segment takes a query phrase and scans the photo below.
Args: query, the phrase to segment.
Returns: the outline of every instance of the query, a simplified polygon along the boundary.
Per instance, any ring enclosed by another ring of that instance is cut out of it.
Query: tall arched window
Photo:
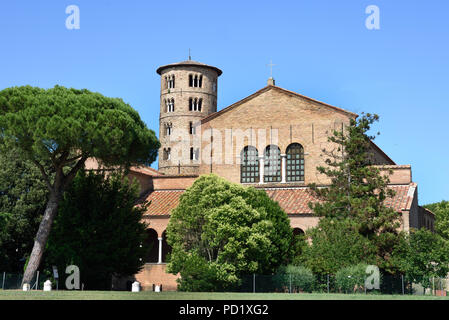
[[[264,157],[264,182],[281,182],[281,159],[280,150],[278,146],[274,145],[270,145],[265,148]]]
[[[164,150],[163,159],[166,160],[170,160],[171,156],[171,148],[164,148],[163,152]]]
[[[286,153],[287,157],[286,164],[287,164],[286,173],[287,182],[304,181],[304,150],[301,145],[297,143],[293,143],[287,147]]]
[[[241,183],[254,183],[259,182],[259,164],[258,151],[255,147],[251,146],[246,146],[241,153]]]
[[[201,111],[202,107],[202,98],[189,98],[189,111]]]
[[[189,87],[202,87],[202,75],[194,75],[190,74],[189,77]]]
[[[170,123],[166,123],[165,126],[165,134],[166,136],[170,136],[172,132],[172,124]]]
[[[170,88],[175,88],[175,76],[173,75],[169,75],[167,79],[167,86],[170,90]]]
[[[172,98],[170,99],[166,99],[166,112],[174,112],[174,107],[175,109],[174,103],[174,99]]]

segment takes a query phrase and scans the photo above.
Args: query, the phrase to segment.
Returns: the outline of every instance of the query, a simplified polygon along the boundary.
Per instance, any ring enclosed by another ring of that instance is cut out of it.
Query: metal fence
[[[15,290],[22,289],[21,283],[23,278],[23,274],[11,273],[2,272],[0,275],[0,289],[5,290]],[[46,280],[38,271],[32,280],[30,285],[32,290],[42,290],[44,283]]]
[[[402,295],[429,295],[444,296],[449,295],[449,279],[445,278],[428,278],[426,282],[430,285],[424,288],[422,284],[409,280],[406,275],[393,276],[389,275],[381,275],[378,289],[370,289],[365,286],[364,281],[354,284],[340,285],[337,280],[335,275],[316,275],[311,279],[303,279],[296,274],[254,275],[244,276],[239,286],[231,291],[243,292],[266,293],[274,292],[287,293],[330,293],[353,294],[379,294]]]
[[[426,287],[416,282],[410,281],[406,275],[393,276],[389,275],[380,275],[379,289],[368,289],[364,284],[364,280],[352,282],[350,281],[342,286],[335,275],[315,275],[306,277],[303,275],[283,273],[284,274],[262,275],[251,275],[243,276],[238,286],[225,291],[242,292],[267,293],[332,293],[355,294],[370,294],[429,295],[444,296],[449,295],[449,278],[436,278],[430,277],[425,280]],[[5,290],[21,290],[22,274],[1,272],[0,275],[0,289]],[[31,283],[31,290],[42,290],[47,277],[37,272]]]

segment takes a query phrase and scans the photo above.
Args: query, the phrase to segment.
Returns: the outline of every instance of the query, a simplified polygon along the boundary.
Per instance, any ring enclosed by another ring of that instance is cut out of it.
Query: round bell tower
[[[160,107],[160,120],[159,139],[161,143],[159,154],[158,168],[160,172],[171,175],[182,174],[198,174],[201,156],[200,151],[201,139],[198,125],[203,118],[217,111],[217,98],[218,78],[223,72],[218,68],[194,61],[189,60],[181,62],[162,66],[157,69],[157,73],[161,76]]]

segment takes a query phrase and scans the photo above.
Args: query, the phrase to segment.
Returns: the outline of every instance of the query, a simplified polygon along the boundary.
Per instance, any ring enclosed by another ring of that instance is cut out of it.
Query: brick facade
[[[159,171],[166,174],[197,174],[199,161],[190,159],[190,147],[196,150],[200,148],[199,142],[195,140],[195,135],[190,134],[190,125],[197,126],[201,119],[217,111],[217,102],[218,76],[222,73],[218,69],[191,61],[186,61],[179,64],[164,66],[157,70],[161,77],[160,110],[160,125],[159,134],[161,145],[159,152]],[[190,98],[197,101],[201,100],[201,110],[189,110]],[[197,77],[198,81],[201,76],[201,86],[192,84],[189,77]],[[170,110],[166,104],[173,98],[174,106],[174,110]],[[174,81],[173,87],[167,86],[167,79],[171,77]],[[170,148],[170,159],[166,159],[165,152]],[[167,126],[171,126],[171,131],[170,135],[167,134]]]
[[[159,172],[152,172],[134,168],[130,174],[140,183],[142,194],[151,202],[146,220],[149,228],[154,229],[161,238],[169,222],[170,211],[176,206],[183,191],[191,185],[200,174],[214,173],[236,183],[241,183],[240,155],[243,148],[250,145],[256,147],[262,160],[266,146],[274,144],[279,147],[281,156],[285,157],[286,149],[293,143],[299,143],[304,149],[304,181],[288,182],[284,181],[285,171],[282,172],[283,179],[279,182],[250,184],[256,187],[265,189],[268,195],[280,203],[289,216],[292,228],[298,228],[304,231],[317,225],[318,221],[306,207],[307,199],[299,189],[305,189],[308,184],[313,183],[325,186],[330,183],[327,177],[318,174],[316,167],[324,165],[323,148],[332,149],[327,137],[335,130],[340,130],[358,115],[353,113],[275,86],[272,78],[266,87],[222,110],[217,112],[217,80],[221,73],[219,69],[189,60],[184,62],[161,67],[157,72],[161,75],[160,122]],[[402,215],[402,229],[407,231],[411,228],[425,226],[432,230],[434,217],[432,213],[418,205],[417,185],[412,180],[411,165],[397,165],[376,145],[372,142],[372,153],[374,162],[384,172],[391,170],[390,182],[397,194],[387,205],[393,208]],[[166,265],[161,262],[157,264],[146,264],[143,270],[135,276],[145,289],[151,289],[153,284],[162,284],[165,290],[176,290],[176,276],[166,274],[165,269]],[[203,98],[202,111],[189,111],[189,101],[191,97]],[[202,75],[202,87],[189,87],[189,78],[191,74]],[[190,161],[189,147],[199,148],[200,152],[198,160]],[[174,99],[174,111],[167,112],[166,99]],[[168,122],[173,126],[170,138],[165,135],[165,126]],[[166,78],[174,76],[175,81],[174,88],[168,88]],[[189,122],[193,122],[197,125],[195,134],[189,134]],[[164,159],[165,148],[171,148],[171,160]],[[284,171],[285,163],[281,163]]]

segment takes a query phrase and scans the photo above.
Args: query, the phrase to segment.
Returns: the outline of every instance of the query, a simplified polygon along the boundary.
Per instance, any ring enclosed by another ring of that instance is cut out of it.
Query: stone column
[[[158,250],[159,248],[158,255],[158,264],[161,264],[162,262],[162,242],[163,238],[161,237],[158,238],[159,242],[159,246]]]
[[[286,154],[281,154],[281,183],[286,183]]]
[[[260,180],[259,178],[259,183],[262,184],[264,183],[264,158],[265,157],[261,156],[259,158],[259,174]]]

